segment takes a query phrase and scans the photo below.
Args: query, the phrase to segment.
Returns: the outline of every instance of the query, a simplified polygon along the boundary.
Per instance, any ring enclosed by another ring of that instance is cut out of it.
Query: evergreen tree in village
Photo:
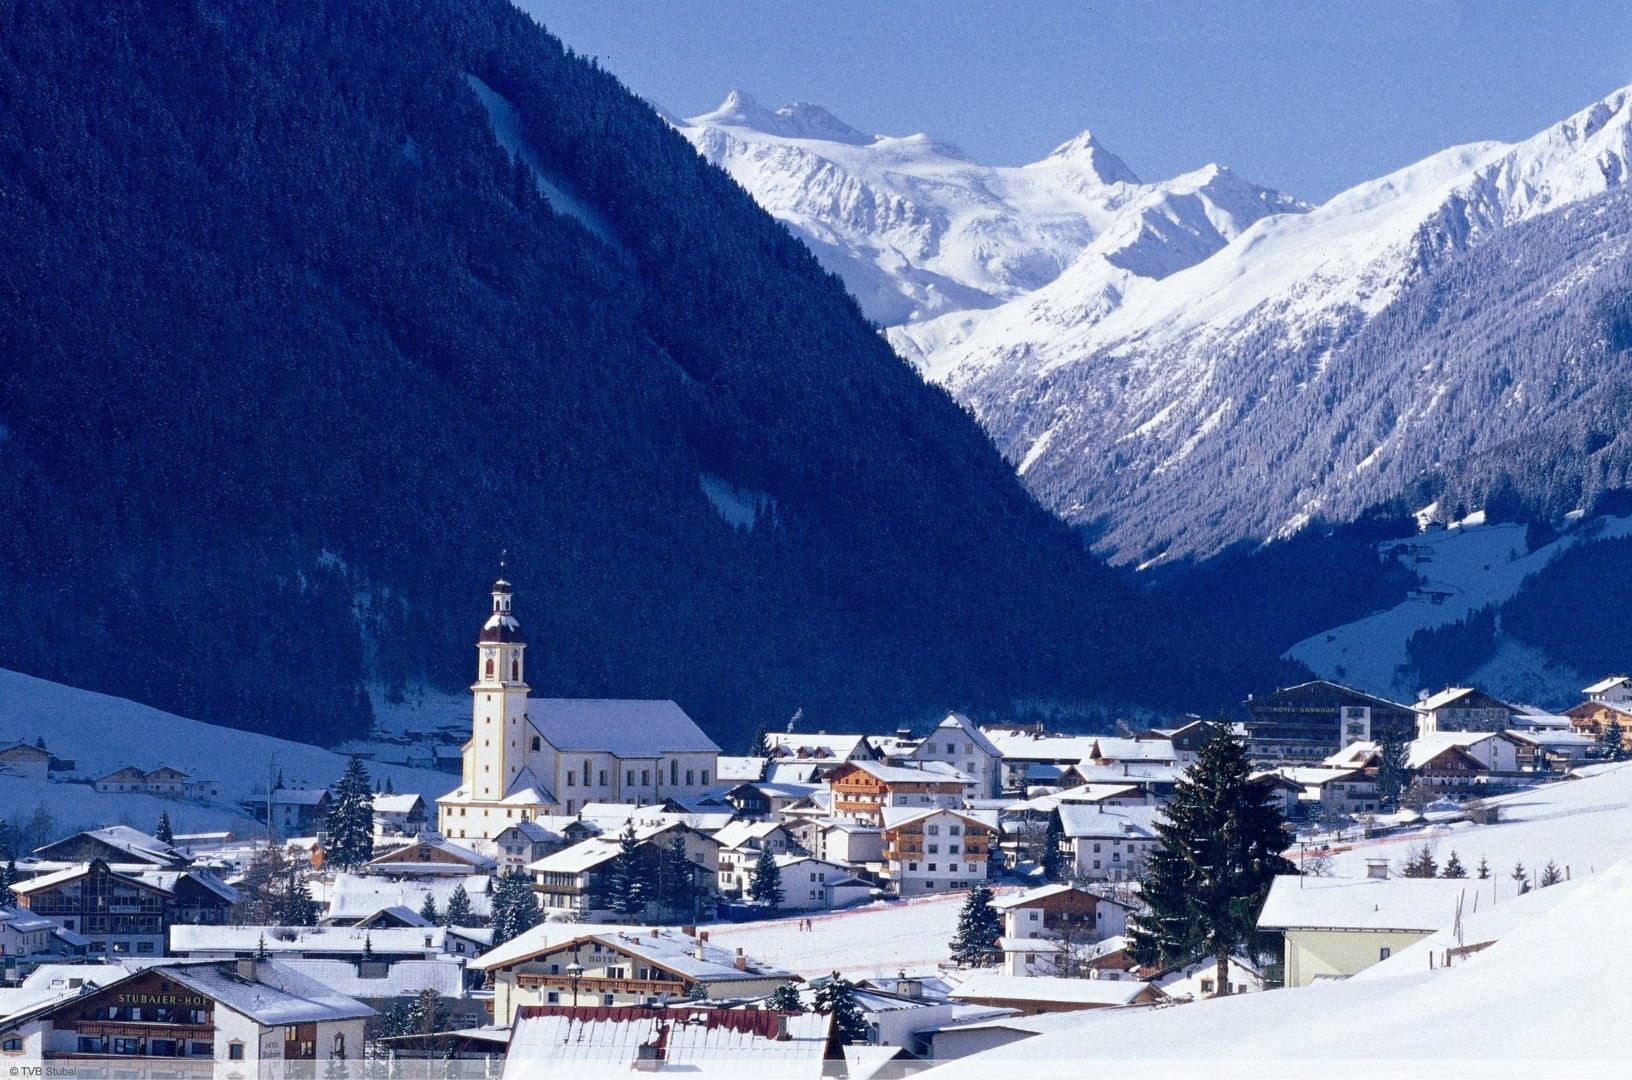
[[[1002,933],[1001,919],[992,904],[993,894],[988,884],[980,883],[971,890],[960,913],[957,930],[950,946],[952,959],[962,965],[978,966],[990,963],[996,955],[996,944]]]
[[[537,897],[525,872],[519,867],[511,867],[499,875],[493,887],[491,903],[491,919],[494,946],[505,943],[537,925],[542,917]]]
[[[352,756],[333,792],[334,800],[326,820],[328,843],[325,850],[327,863],[341,869],[353,869],[372,858],[373,854],[373,794],[367,773],[358,757]]]
[[[1244,746],[1225,723],[1220,723],[1155,823],[1162,843],[1147,864],[1143,895],[1149,910],[1129,921],[1130,954],[1140,965],[1167,966],[1209,956],[1217,960],[1216,986],[1228,987],[1228,958],[1238,948],[1254,943],[1257,916],[1275,875],[1297,874],[1297,868],[1281,855],[1294,839],[1279,810],[1269,803],[1267,787],[1249,782],[1251,767]]]
[[[166,845],[173,843],[174,835],[167,811],[162,811],[153,834],[155,839]]]
[[[748,891],[750,899],[773,909],[780,908],[785,898],[780,869],[776,863],[769,846],[762,848],[752,872]]]
[[[441,918],[442,926],[474,926],[476,923],[469,895],[462,882],[455,887],[449,897]]]
[[[841,1044],[848,1045],[867,1042],[868,1032],[865,1016],[856,998],[854,984],[835,972],[816,989],[814,996],[814,1007],[816,1012],[832,1015],[834,1028]]]
[[[608,871],[605,902],[614,914],[622,918],[632,920],[640,918],[644,913],[650,898],[648,894],[652,884],[649,880],[648,867],[632,823],[629,823],[620,837],[620,850]]]

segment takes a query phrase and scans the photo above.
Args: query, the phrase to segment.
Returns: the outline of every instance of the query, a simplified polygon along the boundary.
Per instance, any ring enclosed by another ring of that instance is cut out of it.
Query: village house
[[[131,793],[178,799],[199,799],[219,796],[219,785],[217,781],[193,780],[185,772],[166,766],[145,770],[132,766],[126,766],[102,775],[93,781],[93,789],[100,793]]]
[[[832,1016],[813,1012],[790,1014],[759,1010],[614,1007],[527,1006],[516,1011],[502,1075],[506,1080],[531,1080],[539,1076],[618,1077],[648,1073],[679,1073],[704,1079],[714,1075],[742,1075],[748,1067],[761,1076],[790,1080],[820,1080],[829,1064],[845,1059],[834,1032]]]
[[[57,953],[54,943],[54,933],[59,924],[52,919],[37,914],[20,906],[0,905],[0,961],[14,973],[19,961],[24,963]]]
[[[761,851],[770,850],[773,855],[804,854],[806,850],[794,837],[787,826],[774,822],[757,822],[739,821],[726,826],[713,835],[719,845],[717,878],[719,891],[724,895],[744,895]]]
[[[403,876],[454,875],[462,876],[493,871],[496,866],[496,860],[434,834],[421,834],[410,843],[388,850],[367,862],[360,868],[362,872]]]
[[[814,818],[790,824],[790,829],[802,847],[815,857],[850,866],[882,866],[884,846],[882,829],[876,825],[820,818]]]
[[[1233,955],[1226,961],[1228,982],[1222,993],[1217,993],[1217,963],[1215,958],[1206,958],[1160,972],[1150,977],[1148,981],[1171,1001],[1193,1001],[1211,997],[1263,991],[1266,987],[1264,975],[1257,967],[1240,955]]]
[[[333,799],[327,788],[274,788],[269,800],[272,818],[271,824],[276,836],[283,838],[314,835],[324,825]],[[264,804],[253,802],[245,805],[252,809],[264,812]]]
[[[78,833],[35,849],[35,855],[43,863],[73,864],[98,859],[111,864],[139,866],[150,868],[178,868],[186,866],[191,862],[189,857],[172,846],[129,826],[111,826]]]
[[[966,790],[966,797],[978,799],[995,797],[1002,788],[1002,753],[981,730],[965,715],[953,712],[895,764],[942,762],[972,779]]]
[[[1514,711],[1513,707],[1476,688],[1451,687],[1422,699],[1413,707],[1418,717],[1417,731],[1420,736],[1440,732],[1462,731],[1495,732],[1507,728]]]
[[[968,775],[940,762],[929,762],[913,767],[879,765],[868,762],[850,762],[835,768],[826,779],[832,794],[832,816],[870,824],[882,824],[883,811],[887,808],[957,807],[963,804],[966,790],[973,781]]]
[[[1518,767],[1521,771],[1560,775],[1585,762],[1597,747],[1597,740],[1577,731],[1532,730],[1528,731],[1511,731],[1507,734],[1516,742]]]
[[[374,1010],[280,964],[249,959],[228,963],[180,963],[134,969],[102,986],[82,986],[78,992],[7,1018],[0,1024],[0,1058],[38,1070],[54,1061],[94,1059],[107,1068],[128,1069],[146,1063],[170,1076],[190,1062],[209,1063],[216,1076],[292,1075],[294,1064],[362,1057],[366,1021]]]
[[[860,734],[797,733],[787,732],[768,734],[766,740],[769,755],[765,779],[776,780],[779,767],[798,764],[808,766],[801,778],[809,780],[820,780],[832,769],[847,762],[860,761],[882,762],[883,756],[868,736]]]
[[[1583,689],[1587,700],[1566,710],[1563,715],[1569,719],[1572,730],[1595,741],[1602,741],[1604,731],[1612,722],[1619,724],[1623,732],[1622,749],[1632,748],[1632,677],[1613,675]]]
[[[673,928],[606,927],[545,923],[486,953],[471,965],[472,970],[486,972],[494,992],[494,1023],[509,1024],[522,1007],[573,1004],[605,1006],[662,1005],[695,997],[713,1000],[764,996],[796,977],[789,972],[752,966],[740,951],[733,953]]]
[[[560,912],[582,920],[608,917],[611,911],[601,905],[607,897],[608,877],[622,850],[621,838],[615,835],[595,837],[556,852],[525,867],[534,881],[534,889],[545,912]],[[674,858],[673,843],[678,836],[683,846],[682,864],[692,880],[688,891],[698,906],[713,897],[718,877],[719,844],[712,838],[679,823],[660,823],[636,828],[637,850],[647,880],[658,880],[660,863]],[[648,899],[654,910],[667,899],[653,896]]]
[[[52,756],[46,749],[18,741],[0,750],[0,775],[7,775],[26,779],[47,780]]]
[[[1248,753],[1257,761],[1274,764],[1319,762],[1351,743],[1381,739],[1391,729],[1401,740],[1410,738],[1416,731],[1416,714],[1408,707],[1324,680],[1316,680],[1246,700]]]
[[[870,899],[876,887],[873,883],[857,876],[852,867],[815,858],[806,854],[789,853],[774,857],[783,891],[783,900],[778,910],[791,911],[833,910]],[[742,881],[739,895],[747,897],[753,871],[751,865]]]
[[[492,587],[492,612],[479,633],[477,680],[472,686],[472,737],[462,748],[461,786],[438,799],[439,832],[453,840],[492,839],[518,820],[563,813],[570,816],[589,803],[607,802],[642,805],[703,795],[715,786],[720,748],[671,700],[531,699],[525,677],[525,636],[512,611],[512,585],[501,578]]]
[[[1479,883],[1461,879],[1386,877],[1386,864],[1379,864],[1375,872],[1381,876],[1362,878],[1276,877],[1257,922],[1259,929],[1279,931],[1285,936],[1284,986],[1304,987],[1322,978],[1352,976],[1454,921],[1461,903],[1472,904],[1472,893]]]
[[[460,941],[473,941],[465,928],[364,926],[295,927],[218,925],[214,926],[173,926],[169,933],[169,955],[200,960],[243,959],[266,953],[276,959],[324,959],[389,963],[407,960],[437,960],[444,956],[459,956],[456,946]]]
[[[1300,808],[1305,813],[1334,818],[1377,812],[1380,807],[1376,769],[1371,767],[1284,766],[1277,771],[1301,787]]]
[[[998,832],[995,812],[887,807],[883,812],[883,877],[897,895],[908,896],[967,888],[987,879],[989,854]]]
[[[1412,785],[1440,795],[1470,795],[1482,791],[1491,771],[1485,764],[1457,742],[1442,737],[1460,733],[1436,733],[1420,737],[1408,744],[1406,766],[1412,773]]]
[[[12,884],[17,905],[85,937],[92,954],[115,956],[163,956],[167,932],[172,926],[183,923],[214,925],[225,923],[239,894],[209,873],[168,869],[116,871],[101,859]]]
[[[1081,880],[1104,881],[1122,881],[1138,877],[1147,858],[1161,845],[1154,827],[1155,808],[1133,807],[1110,809],[1102,805],[1061,802],[1056,809],[1073,876]]]
[[[378,794],[373,795],[373,812],[374,834],[377,841],[397,837],[414,837],[425,831],[427,824],[427,807],[423,797],[416,794]]]
[[[1101,936],[1098,911],[1099,897],[1069,884],[1054,884],[1040,887],[994,901],[993,907],[1004,916],[1004,932],[999,944],[1004,954],[1003,971],[1010,975],[1036,975],[1077,974],[1071,962],[1080,949]]]
[[[489,842],[493,850],[497,852],[497,861],[501,868],[520,867],[543,858],[573,843],[590,837],[586,828],[583,835],[574,836],[547,826],[538,820],[522,819],[503,830]],[[564,820],[569,824],[577,819],[546,819],[552,823]]]

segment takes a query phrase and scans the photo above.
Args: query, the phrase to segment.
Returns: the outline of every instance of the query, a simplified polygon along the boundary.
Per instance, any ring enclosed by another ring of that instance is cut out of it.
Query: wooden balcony
[[[578,980],[577,990],[581,998],[592,998],[605,993],[622,994],[642,997],[681,996],[686,992],[686,983],[675,980],[633,979],[611,979],[586,976]],[[561,992],[564,1000],[570,1000],[573,988],[571,980],[567,976],[559,975],[517,973],[517,987],[521,989]]]

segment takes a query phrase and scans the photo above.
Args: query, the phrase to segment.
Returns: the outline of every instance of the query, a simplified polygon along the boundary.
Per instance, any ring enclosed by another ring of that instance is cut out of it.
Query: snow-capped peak
[[[1103,184],[1121,183],[1140,184],[1140,180],[1121,159],[1103,147],[1089,130],[1083,130],[1080,134],[1055,148],[1046,158],[1045,162],[1073,167],[1089,174]]]
[[[868,145],[875,139],[842,122],[820,105],[804,102],[796,102],[772,111],[741,90],[732,90],[716,110],[688,119],[687,124],[696,127],[732,127],[743,128],[782,138],[825,141],[854,145]]]

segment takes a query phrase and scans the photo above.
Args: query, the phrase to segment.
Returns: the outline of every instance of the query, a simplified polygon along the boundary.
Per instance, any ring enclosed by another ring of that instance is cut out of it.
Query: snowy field
[[[707,926],[711,943],[734,949],[739,947],[752,958],[811,978],[836,971],[852,979],[873,975],[933,974],[938,964],[949,962],[950,945],[967,891],[947,895],[873,904],[845,911],[811,914],[811,931],[799,931],[799,918],[744,924],[721,923]],[[996,889],[997,896],[1012,893],[1016,889]]]
[[[221,796],[205,804],[130,794],[98,794],[87,785],[0,775],[0,816],[23,819],[43,804],[62,825],[104,825],[124,822],[151,831],[161,812],[168,812],[175,831],[254,830],[254,823],[237,805],[240,800],[264,796],[269,770],[282,773],[286,787],[329,787],[339,778],[345,766],[344,756],[317,747],[190,720],[128,700],[79,690],[8,671],[0,671],[0,745],[43,738],[53,755],[76,762],[73,776],[87,780],[129,764],[149,770],[168,764],[193,778],[218,781]],[[433,800],[459,783],[451,774],[369,762],[367,766],[373,780],[389,780],[398,793],[419,793]]]
[[[1147,1078],[1334,1078],[1432,1077],[1436,1079],[1623,1076],[1632,1051],[1622,1020],[1632,1006],[1632,937],[1619,931],[1632,900],[1632,864],[1624,863],[1514,903],[1494,945],[1453,965],[1428,971],[1425,952],[1408,950],[1356,979],[1150,1010],[1109,1010],[1083,1015],[1080,1024],[947,1064],[932,1073],[939,1080],[984,1080],[1023,1069],[1029,1078],[1078,1077],[1092,1073],[1132,1080]]]
[[[1415,631],[1451,624],[1483,606],[1502,603],[1516,593],[1525,579],[1582,539],[1632,536],[1632,518],[1607,518],[1571,532],[1529,554],[1525,553],[1525,526],[1512,524],[1464,526],[1424,533],[1404,542],[1416,546],[1425,559],[1406,563],[1424,577],[1427,591],[1448,594],[1438,605],[1427,599],[1408,599],[1395,607],[1309,637],[1286,652],[1287,658],[1302,662],[1319,676],[1399,701],[1412,701],[1419,687],[1402,683],[1395,672],[1408,662],[1405,643]],[[1583,677],[1579,672],[1545,671],[1542,665],[1521,663],[1523,657],[1501,657],[1470,684],[1548,708],[1576,703]]]

